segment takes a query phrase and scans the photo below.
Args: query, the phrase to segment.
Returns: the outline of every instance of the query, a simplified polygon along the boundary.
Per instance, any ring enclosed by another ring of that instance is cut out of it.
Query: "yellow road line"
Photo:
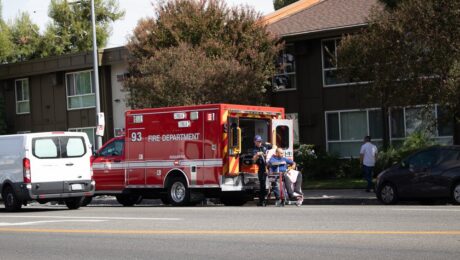
[[[0,233],[14,232],[15,233],[75,233],[79,234],[83,233],[96,234],[115,234],[138,235],[453,235],[457,236],[460,235],[460,230],[446,231],[396,231],[374,230],[89,230],[67,229],[36,229],[14,228],[0,228]]]

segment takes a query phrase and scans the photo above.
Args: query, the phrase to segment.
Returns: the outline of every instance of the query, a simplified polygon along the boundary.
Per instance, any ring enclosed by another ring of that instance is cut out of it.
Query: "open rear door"
[[[272,119],[272,129],[271,127],[272,134],[272,144],[278,148],[282,148],[284,151],[286,157],[292,160],[294,156],[293,151],[293,124],[292,120],[286,119]]]

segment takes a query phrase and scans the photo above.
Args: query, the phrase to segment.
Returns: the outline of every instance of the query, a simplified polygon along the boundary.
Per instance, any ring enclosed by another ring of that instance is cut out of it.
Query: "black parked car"
[[[454,204],[460,204],[460,146],[435,146],[416,152],[404,159],[399,163],[385,170],[378,175],[376,186],[376,194],[378,199],[384,204],[395,204],[399,200],[451,199]]]

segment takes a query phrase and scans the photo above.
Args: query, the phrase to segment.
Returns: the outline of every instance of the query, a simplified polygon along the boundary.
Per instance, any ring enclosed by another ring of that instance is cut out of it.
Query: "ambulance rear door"
[[[292,120],[286,119],[272,119],[272,125],[271,129],[272,133],[272,143],[275,147],[283,149],[286,157],[292,160],[294,156],[293,149],[293,124]]]

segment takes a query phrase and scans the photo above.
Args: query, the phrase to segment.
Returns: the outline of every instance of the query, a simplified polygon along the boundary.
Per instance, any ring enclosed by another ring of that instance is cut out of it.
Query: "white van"
[[[16,211],[29,201],[35,200],[41,203],[63,200],[69,209],[76,209],[80,207],[83,197],[94,195],[95,184],[92,178],[92,171],[90,163],[90,158],[92,153],[90,141],[85,133],[69,132],[47,132],[0,136],[0,192],[7,211]]]

